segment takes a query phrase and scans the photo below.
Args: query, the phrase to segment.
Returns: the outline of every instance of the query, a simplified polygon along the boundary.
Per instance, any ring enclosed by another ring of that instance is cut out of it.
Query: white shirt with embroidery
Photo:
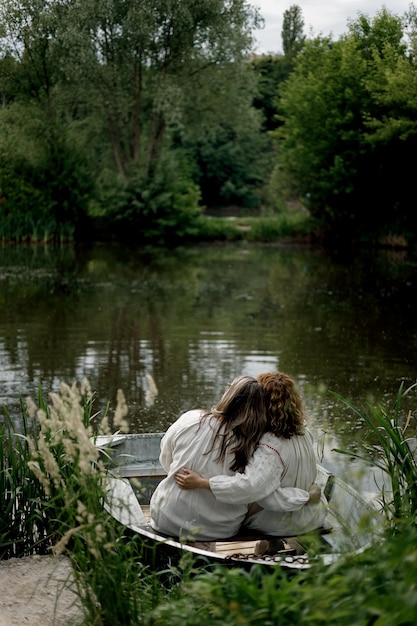
[[[211,490],[219,501],[233,502],[237,505],[244,501],[255,502],[262,507],[261,511],[249,515],[245,523],[248,528],[276,535],[296,535],[322,526],[326,511],[326,501],[323,495],[319,504],[308,504],[309,495],[308,491],[315,480],[318,473],[311,432],[306,428],[304,435],[294,436],[289,439],[281,438],[266,432],[244,473],[237,473],[232,476],[216,476],[209,479]]]

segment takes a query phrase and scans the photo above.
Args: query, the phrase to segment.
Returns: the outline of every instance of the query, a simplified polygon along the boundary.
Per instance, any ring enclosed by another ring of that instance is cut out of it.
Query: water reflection
[[[292,375],[301,387],[324,464],[352,469],[353,463],[330,450],[335,447],[354,447],[363,433],[362,423],[328,392],[333,390],[363,409],[367,402],[392,407],[401,381],[411,385],[416,380],[417,309],[417,273],[415,261],[409,257],[391,258],[384,253],[363,255],[343,263],[333,261],[316,251],[284,247],[218,245],[153,254],[112,247],[80,248],[0,248],[0,401],[19,417],[19,394],[36,396],[38,384],[46,392],[57,389],[60,381],[71,382],[87,376],[97,394],[97,409],[104,409],[108,400],[114,406],[118,387],[124,390],[130,410],[131,429],[139,432],[164,430],[183,411],[193,407],[209,407],[219,398],[227,382],[239,374],[255,375],[264,371],[280,369]]]

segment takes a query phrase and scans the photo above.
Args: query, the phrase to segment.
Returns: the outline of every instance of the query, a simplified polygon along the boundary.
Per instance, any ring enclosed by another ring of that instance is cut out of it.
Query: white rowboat
[[[184,543],[177,537],[167,537],[155,531],[149,523],[149,502],[155,487],[166,475],[159,461],[160,443],[163,433],[147,433],[95,438],[95,443],[104,458],[107,471],[107,491],[105,508],[112,517],[125,527],[127,534],[143,538],[141,557],[158,569],[177,562],[186,553],[191,553],[199,563],[220,563],[230,566],[249,567],[261,563],[269,567],[284,567],[290,569],[304,569],[310,567],[313,561],[319,560],[328,565],[343,554],[361,551],[378,542],[383,524],[382,516],[375,506],[349,485],[319,465],[317,482],[324,492],[329,502],[324,528],[308,535],[283,537],[275,553],[255,554],[260,540],[269,541],[271,537],[241,531],[238,535],[208,543]]]

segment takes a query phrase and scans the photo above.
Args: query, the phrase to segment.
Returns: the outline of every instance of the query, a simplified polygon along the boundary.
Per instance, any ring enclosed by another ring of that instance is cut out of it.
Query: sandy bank
[[[71,590],[71,570],[68,560],[63,557],[26,557],[22,558],[0,561],[0,626],[72,626],[82,623],[82,614],[78,598]]]

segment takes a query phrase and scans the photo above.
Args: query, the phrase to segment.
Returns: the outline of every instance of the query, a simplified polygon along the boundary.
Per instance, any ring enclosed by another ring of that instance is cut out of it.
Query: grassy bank
[[[379,407],[359,412],[371,435],[378,434],[377,444],[365,447],[368,462],[379,463],[394,485],[392,497],[384,493],[383,503],[387,521],[387,540],[356,556],[345,555],[334,565],[325,567],[317,563],[309,570],[290,576],[279,569],[267,573],[259,565],[249,572],[217,566],[197,569],[187,557],[179,567],[154,573],[140,561],[141,539],[126,539],[123,528],[114,524],[101,507],[105,489],[102,463],[91,440],[95,400],[86,380],[80,387],[62,385],[60,394],[39,395],[36,403],[31,400],[22,405],[23,432],[18,433],[6,411],[5,422],[0,431],[1,444],[0,471],[1,524],[0,539],[1,558],[50,551],[69,556],[84,610],[83,626],[106,625],[145,625],[166,626],[250,624],[255,625],[332,624],[351,626],[390,626],[414,624],[417,611],[417,530],[415,525],[417,472],[415,457],[411,453],[406,439],[415,434],[415,417],[401,414],[401,399],[413,389],[401,390],[392,414]],[[103,416],[99,431],[106,434],[126,428],[127,406],[120,390],[116,408]],[[403,508],[398,504],[409,493]]]
[[[223,217],[205,216],[201,218],[198,229],[195,235],[199,241],[228,241],[271,242],[281,239],[304,239],[312,235],[312,227],[310,219],[303,214],[285,214],[268,217],[239,216]]]

